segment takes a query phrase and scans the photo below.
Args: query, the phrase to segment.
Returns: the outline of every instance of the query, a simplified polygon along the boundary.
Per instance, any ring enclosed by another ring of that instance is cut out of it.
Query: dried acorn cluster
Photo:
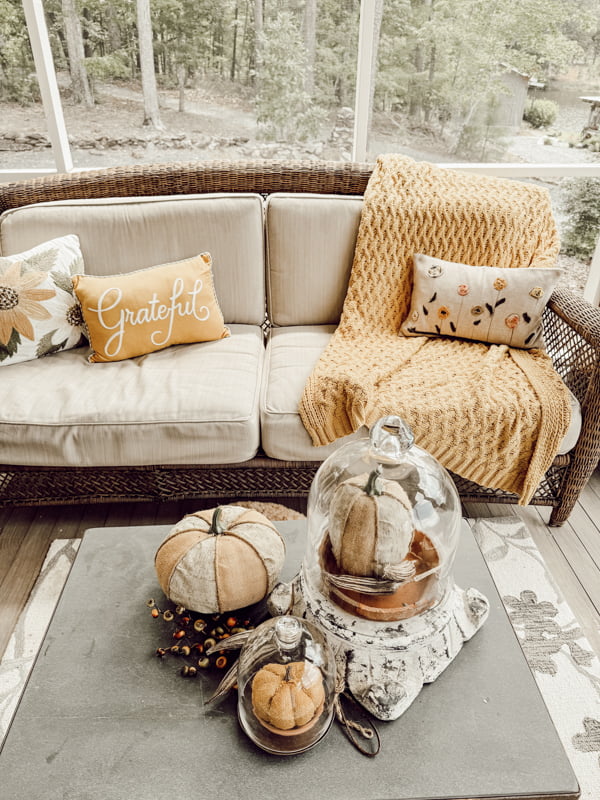
[[[205,670],[213,667],[222,670],[226,669],[237,659],[238,651],[217,651],[207,656],[208,650],[232,635],[254,629],[254,624],[247,618],[239,618],[231,612],[220,614],[203,615],[187,610],[182,605],[175,605],[171,608],[161,609],[153,598],[146,602],[152,617],[173,625],[172,640],[168,645],[158,647],[154,653],[159,657],[173,656],[182,660],[180,674],[184,677],[195,677],[200,670]]]

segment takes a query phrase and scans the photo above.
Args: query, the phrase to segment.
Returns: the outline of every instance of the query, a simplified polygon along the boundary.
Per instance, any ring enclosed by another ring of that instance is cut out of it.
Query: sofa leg
[[[571,503],[568,508],[562,503],[558,506],[554,508],[553,507],[548,524],[551,527],[560,527],[565,523],[573,508],[575,503]]]
[[[574,460],[576,468],[571,467],[567,475],[561,488],[559,505],[553,508],[548,525],[553,527],[557,527],[562,525],[566,522],[574,507],[582,491],[598,465],[598,453],[594,451],[590,457],[583,458],[576,453]]]

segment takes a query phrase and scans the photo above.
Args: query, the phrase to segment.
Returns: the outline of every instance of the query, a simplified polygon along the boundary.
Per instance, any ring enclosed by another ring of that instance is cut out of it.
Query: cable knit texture
[[[513,492],[526,505],[552,462],[570,422],[569,395],[546,352],[536,349],[528,351],[449,338],[405,337],[398,334],[410,304],[413,253],[422,253],[450,261],[510,268],[554,266],[560,245],[547,191],[536,186],[503,179],[464,174],[400,156],[380,156],[366,190],[351,275],[340,323],[308,380],[300,404],[300,416],[315,445],[324,445],[390,413],[401,415],[413,429],[417,444],[432,453],[446,468],[481,485]]]

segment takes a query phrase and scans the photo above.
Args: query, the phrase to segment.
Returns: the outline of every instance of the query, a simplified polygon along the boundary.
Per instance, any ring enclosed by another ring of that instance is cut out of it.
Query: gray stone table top
[[[145,604],[148,597],[161,597],[153,565],[154,552],[170,528],[166,526],[95,529],[87,531],[0,755],[0,797],[4,800],[153,800],[160,798],[260,798],[264,800],[355,800],[430,800],[444,798],[577,798],[577,782],[474,539],[465,522],[454,574],[458,585],[480,589],[491,601],[490,619],[437,680],[425,688],[404,715],[394,722],[377,722],[382,742],[380,755],[370,760],[353,749],[336,722],[319,745],[299,756],[281,757],[264,754],[242,732],[237,721],[234,695],[215,705],[204,706],[217,681],[204,675],[193,681],[180,678],[176,659],[157,659],[153,651],[163,642]],[[305,540],[305,521],[278,523],[289,547],[283,578],[291,579],[301,559]]]

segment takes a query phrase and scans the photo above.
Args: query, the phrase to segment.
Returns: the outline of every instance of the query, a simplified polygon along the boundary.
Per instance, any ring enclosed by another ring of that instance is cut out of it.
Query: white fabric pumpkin
[[[156,552],[155,565],[160,585],[165,595],[174,602],[199,613],[219,613],[244,607],[260,601],[272,590],[278,578],[285,556],[285,544],[275,525],[267,518],[255,510],[232,505],[191,513],[175,525]]]
[[[408,577],[408,568],[412,564],[402,564],[409,553],[414,533],[414,525],[411,503],[403,488],[397,482],[384,479],[376,472],[366,473],[348,479],[339,484],[333,495],[329,511],[329,535],[333,554],[342,573],[358,576],[391,579]]]

